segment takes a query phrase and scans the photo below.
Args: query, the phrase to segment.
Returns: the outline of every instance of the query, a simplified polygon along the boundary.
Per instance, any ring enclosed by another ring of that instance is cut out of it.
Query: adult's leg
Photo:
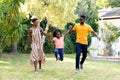
[[[64,50],[63,49],[59,49],[60,60],[63,61],[64,57]]]
[[[79,69],[80,58],[81,50],[81,44],[80,43],[76,43],[76,69]]]
[[[37,70],[37,66],[38,62],[36,61],[34,61],[34,65],[35,73]]]
[[[58,60],[58,53],[59,53],[58,49],[56,49],[54,50],[56,61]]]
[[[87,53],[87,47],[89,46],[85,45],[82,45],[82,58],[80,63],[82,68],[82,64],[83,66],[85,59],[86,61]]]
[[[39,60],[39,69],[41,69],[41,60]]]

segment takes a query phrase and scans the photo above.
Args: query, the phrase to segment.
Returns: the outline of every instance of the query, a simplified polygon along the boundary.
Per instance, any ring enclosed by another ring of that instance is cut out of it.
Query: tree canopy
[[[30,19],[33,17],[36,17],[40,19],[41,21],[40,23],[41,27],[44,27],[44,29],[47,33],[48,32],[52,31],[57,28],[62,29],[63,33],[69,28],[65,28],[69,26],[69,25],[73,25],[78,22],[79,22],[79,16],[82,14],[86,15],[87,17],[86,23],[90,24],[96,32],[98,31],[98,27],[97,20],[98,20],[97,16],[97,10],[100,9],[109,8],[120,7],[119,0],[0,0],[0,49],[2,49],[4,48],[6,52],[6,50],[5,45],[6,47],[7,45],[7,49],[12,49],[8,47],[11,47],[12,44],[13,51],[15,49],[17,49],[18,51],[22,51],[25,44],[28,29],[32,26]],[[71,45],[70,49],[72,49],[72,47],[75,47],[75,34],[68,36],[65,41],[66,48],[66,52],[71,50],[68,49],[70,45]],[[91,41],[90,39],[91,35],[89,35],[89,42]],[[48,45],[50,43],[45,43],[45,45]],[[49,47],[45,47],[46,50]],[[71,42],[72,44],[67,45]],[[48,41],[46,38],[46,42]],[[74,50],[74,49],[72,50],[73,52]],[[48,27],[48,31],[47,29]],[[49,28],[50,27],[52,28]],[[45,40],[45,37],[44,38]],[[18,48],[17,47],[18,45]]]

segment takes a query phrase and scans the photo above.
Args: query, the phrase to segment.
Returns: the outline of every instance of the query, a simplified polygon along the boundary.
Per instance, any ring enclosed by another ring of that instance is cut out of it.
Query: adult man
[[[100,39],[91,27],[92,26],[90,26],[87,24],[85,24],[85,18],[87,18],[83,15],[81,15],[80,18],[80,24],[76,24],[72,29],[72,26],[68,27],[70,28],[71,28],[71,29],[70,33],[75,32],[76,32],[76,73],[80,71],[80,69],[84,69],[83,68],[83,64],[87,56],[88,40],[87,42],[88,33],[92,32],[90,33],[93,33],[100,41]],[[83,54],[81,61],[80,60],[81,51]],[[80,64],[80,68],[79,67]]]

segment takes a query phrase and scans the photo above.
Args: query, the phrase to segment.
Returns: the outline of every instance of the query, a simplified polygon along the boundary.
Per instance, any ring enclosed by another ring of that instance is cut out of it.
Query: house
[[[114,8],[110,9],[98,10],[98,15],[99,29],[99,36],[101,36],[105,34],[106,33],[108,33],[103,31],[105,28],[105,22],[107,24],[111,24],[117,27],[120,27],[120,8]],[[114,53],[113,57],[114,56],[117,56],[115,57],[120,56],[120,37],[112,43],[112,46],[111,46]],[[99,47],[99,53],[103,53],[103,50],[105,45],[103,45]],[[98,44],[104,43],[102,42]]]

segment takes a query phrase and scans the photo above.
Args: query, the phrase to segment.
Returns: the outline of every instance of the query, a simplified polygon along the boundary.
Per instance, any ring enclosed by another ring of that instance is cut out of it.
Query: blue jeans
[[[56,61],[58,58],[58,54],[59,54],[61,62],[62,60],[63,62],[64,54],[64,49],[62,48],[55,48],[54,52],[55,52]]]
[[[87,56],[87,50],[88,46],[83,44],[77,43],[76,44],[76,69],[80,69],[79,68],[80,63],[82,66]],[[80,57],[81,53],[83,53],[81,61],[80,62]]]

